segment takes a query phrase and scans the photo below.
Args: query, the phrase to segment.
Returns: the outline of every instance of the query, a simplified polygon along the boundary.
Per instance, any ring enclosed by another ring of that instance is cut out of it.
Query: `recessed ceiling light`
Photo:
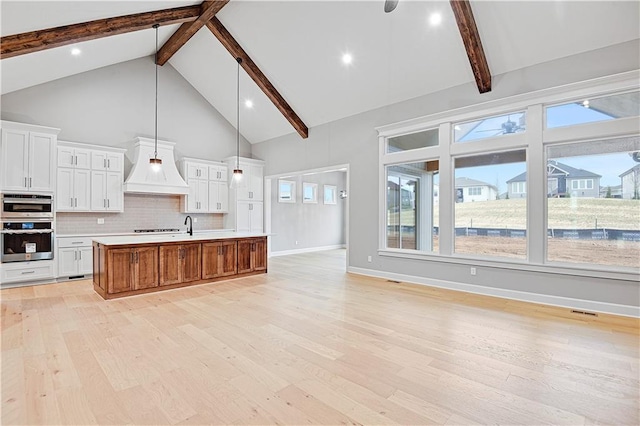
[[[254,105],[252,100],[248,99],[245,102],[245,107],[250,109],[253,108],[253,104]]]
[[[78,48],[72,48],[71,50],[71,54],[74,56],[79,56],[81,54],[81,50]]]
[[[343,64],[348,65],[352,63],[353,62],[353,58],[351,54],[349,53],[345,53],[344,55],[343,53],[342,60]]]
[[[442,20],[442,16],[439,12],[435,12],[431,14],[429,18],[429,22],[431,26],[437,26],[441,24]]]

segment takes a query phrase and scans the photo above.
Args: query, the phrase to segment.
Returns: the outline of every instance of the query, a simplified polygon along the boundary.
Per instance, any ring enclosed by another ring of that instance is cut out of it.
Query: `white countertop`
[[[182,230],[180,231],[154,232],[155,233],[137,232],[124,232],[102,233],[91,233],[69,234],[65,234],[57,233],[56,236],[58,238],[73,238],[86,237],[91,238],[117,236],[129,236],[152,235],[166,235],[183,234],[187,231]],[[206,233],[208,234],[212,233],[229,232],[233,232],[233,229],[213,229],[209,230],[193,230],[193,233],[196,234]]]
[[[171,242],[184,242],[208,240],[229,239],[258,237],[262,237],[270,235],[265,233],[248,233],[228,231],[224,232],[217,232],[213,231],[211,232],[195,233],[191,236],[186,233],[159,234],[141,234],[113,236],[105,236],[93,237],[93,241],[105,245],[121,245],[142,244]]]

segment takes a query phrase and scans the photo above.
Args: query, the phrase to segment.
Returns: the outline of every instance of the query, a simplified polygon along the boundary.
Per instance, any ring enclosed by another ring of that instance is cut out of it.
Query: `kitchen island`
[[[191,235],[185,234],[104,236],[93,239],[93,278],[94,290],[105,299],[114,298],[212,282],[232,278],[263,273],[267,273],[267,233],[210,232]]]

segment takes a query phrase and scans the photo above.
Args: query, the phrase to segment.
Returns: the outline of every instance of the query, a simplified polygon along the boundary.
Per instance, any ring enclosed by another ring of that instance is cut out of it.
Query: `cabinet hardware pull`
[[[25,177],[24,180],[24,185],[26,189],[27,186],[27,177]]]
[[[139,263],[139,252],[136,251],[136,263]]]
[[[30,270],[32,271],[24,271],[20,273],[23,275],[27,274],[31,274],[35,273],[35,270]]]
[[[78,206],[77,199],[76,197],[75,199],[75,207],[77,207]]]
[[[71,244],[82,244],[82,241],[74,241],[76,242],[71,242]]]
[[[107,168],[110,169],[110,159],[107,159]]]
[[[75,165],[79,164],[78,163],[78,157],[76,154],[75,159]]]
[[[106,159],[103,159],[103,168],[107,168],[107,166]]]
[[[78,252],[76,251],[74,251],[74,261],[77,260],[77,256]]]
[[[110,208],[110,201],[111,200],[107,199],[107,208]]]
[[[80,252],[77,252],[79,256],[79,260],[82,260],[82,252],[78,251]]]
[[[29,187],[32,187],[32,179],[30,176],[29,181]]]
[[[70,198],[70,207],[74,207],[74,205],[73,198]]]
[[[106,208],[106,201],[107,200],[103,199],[103,208]]]
[[[134,263],[134,252],[131,252],[130,257],[130,263]]]

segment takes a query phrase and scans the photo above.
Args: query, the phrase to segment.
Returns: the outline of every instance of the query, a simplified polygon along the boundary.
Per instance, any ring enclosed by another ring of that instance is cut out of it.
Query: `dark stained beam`
[[[491,75],[471,7],[469,0],[450,0],[450,4],[452,8],[470,63],[480,94],[491,91]]]
[[[302,138],[308,138],[308,128],[253,61],[228,31],[215,16],[206,24],[209,29],[230,53],[233,57],[242,59],[241,66],[272,102],[296,130]]]
[[[228,0],[213,0],[211,1],[204,1],[201,5],[201,12],[199,17],[195,20],[191,22],[184,22],[179,28],[162,47],[158,52],[157,63],[162,66],[199,30],[220,10],[230,1]]]
[[[167,25],[189,22],[197,19],[201,13],[201,5],[181,7],[141,13],[97,20],[7,36],[0,38],[0,59],[4,59],[85,41],[151,28],[154,24]]]

